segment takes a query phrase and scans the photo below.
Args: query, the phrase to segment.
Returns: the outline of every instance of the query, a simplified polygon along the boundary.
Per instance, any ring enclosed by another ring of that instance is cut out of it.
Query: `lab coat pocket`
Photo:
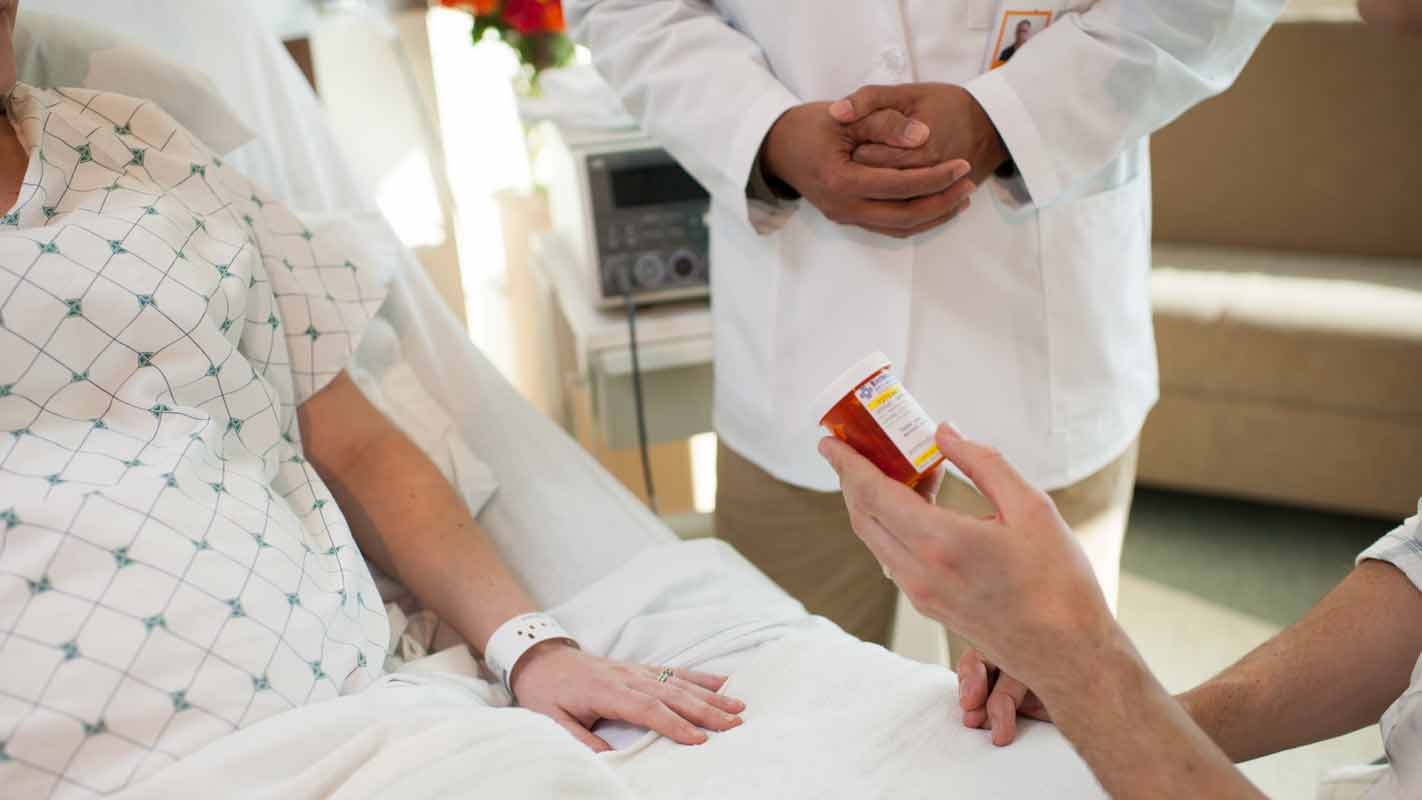
[[[1091,439],[1101,431],[1119,428],[1126,395],[1154,391],[1156,376],[1148,287],[1150,225],[1150,183],[1147,170],[1124,183],[1051,206],[1040,213],[1045,248],[1042,261],[1051,367],[1053,430],[1060,434]]]

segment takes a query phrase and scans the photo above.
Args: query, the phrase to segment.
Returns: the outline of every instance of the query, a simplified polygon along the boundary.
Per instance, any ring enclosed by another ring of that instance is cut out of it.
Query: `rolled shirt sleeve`
[[[1418,514],[1410,518],[1397,528],[1384,536],[1357,557],[1357,564],[1367,560],[1383,561],[1394,565],[1406,575],[1418,589],[1422,591],[1422,500],[1419,500]]]
[[[571,0],[566,4],[574,37],[592,49],[596,66],[613,87],[633,117],[734,215],[762,233],[774,228],[795,203],[770,203],[749,198],[747,190],[762,143],[775,121],[801,100],[774,76],[760,47],[747,36],[731,27],[708,3],[697,0]],[[732,111],[735,121],[727,131],[726,112]]]

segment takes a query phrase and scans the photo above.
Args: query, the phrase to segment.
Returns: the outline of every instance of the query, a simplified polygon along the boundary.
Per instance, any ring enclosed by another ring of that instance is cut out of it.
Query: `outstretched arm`
[[[1056,678],[1040,682],[1042,695],[1053,719],[1113,798],[1260,798],[1264,797],[1225,757],[1218,748],[1156,680],[1121,629],[1112,622],[1113,636],[1100,642],[1085,637],[1073,645],[1076,651]]]
[[[1422,650],[1422,627],[1398,622],[1422,618],[1422,594],[1416,582],[1422,577],[1422,560],[1399,561],[1400,566],[1372,557],[1409,559],[1418,539],[1416,517],[1368,551],[1363,562],[1301,620],[1263,644],[1217,676],[1176,698],[1189,715],[1235,761],[1244,761],[1341,735],[1375,723],[1388,706],[1407,689],[1410,674]],[[1047,712],[1034,690],[970,649],[959,668],[960,701],[967,727],[991,727],[995,744],[1009,744],[1016,735],[1015,713],[1047,719]]]
[[[1197,723],[1237,762],[1337,736],[1375,723],[1387,707],[1407,689],[1409,676],[1422,650],[1422,627],[1410,621],[1422,619],[1422,593],[1397,567],[1382,561],[1365,561],[1300,621],[1262,645],[1217,676],[1178,698]]]
[[[481,652],[498,626],[536,606],[503,562],[487,535],[434,464],[369,402],[344,371],[297,409],[305,454],[334,494],[364,555],[388,575],[392,575]],[[600,718],[618,719],[649,727],[683,744],[699,744],[707,739],[697,726],[721,731],[738,725],[742,702],[715,694],[725,678],[678,670],[668,682],[657,682],[654,668],[603,660],[558,640],[541,643],[519,660],[509,681],[522,706],[547,714],[596,751],[608,746],[588,730]]]
[[[1109,611],[1083,552],[1046,494],[1033,488],[995,451],[969,441],[944,425],[936,437],[940,449],[992,502],[998,513],[990,519],[976,519],[937,507],[902,484],[894,482],[842,441],[825,438],[820,449],[839,476],[854,529],[919,611],[965,635],[995,663],[1033,688],[1049,713],[1110,795],[1119,798],[1255,798],[1261,796],[1157,682]]]

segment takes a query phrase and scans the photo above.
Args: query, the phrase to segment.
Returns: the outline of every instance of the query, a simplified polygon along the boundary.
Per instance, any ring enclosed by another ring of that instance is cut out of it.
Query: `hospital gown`
[[[1373,800],[1394,800],[1422,797],[1422,657],[1412,673],[1409,689],[1383,714],[1380,731],[1389,761],[1388,765],[1343,779],[1344,783],[1368,782],[1372,784],[1369,792],[1360,796]],[[1362,553],[1357,560],[1374,559],[1391,563],[1400,570],[1422,591],[1422,501],[1419,501],[1418,513]],[[1422,620],[1398,620],[1403,625],[1422,625]]]
[[[230,168],[151,102],[75,89],[50,91],[19,85],[8,99],[8,114],[30,156],[19,200],[0,220],[0,785],[7,796],[87,796],[127,786],[220,737],[272,715],[360,688],[381,674],[389,626],[372,577],[330,492],[303,456],[295,409],[342,370],[384,294],[379,270],[311,229]]]

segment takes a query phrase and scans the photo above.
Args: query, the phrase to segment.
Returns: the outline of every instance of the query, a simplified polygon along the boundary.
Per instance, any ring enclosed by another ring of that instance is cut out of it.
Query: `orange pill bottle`
[[[891,478],[912,487],[936,469],[944,460],[935,442],[935,425],[892,370],[892,364],[884,354],[875,352],[857,362],[846,370],[819,395],[814,409],[820,414],[819,423],[837,438],[847,443]]]

